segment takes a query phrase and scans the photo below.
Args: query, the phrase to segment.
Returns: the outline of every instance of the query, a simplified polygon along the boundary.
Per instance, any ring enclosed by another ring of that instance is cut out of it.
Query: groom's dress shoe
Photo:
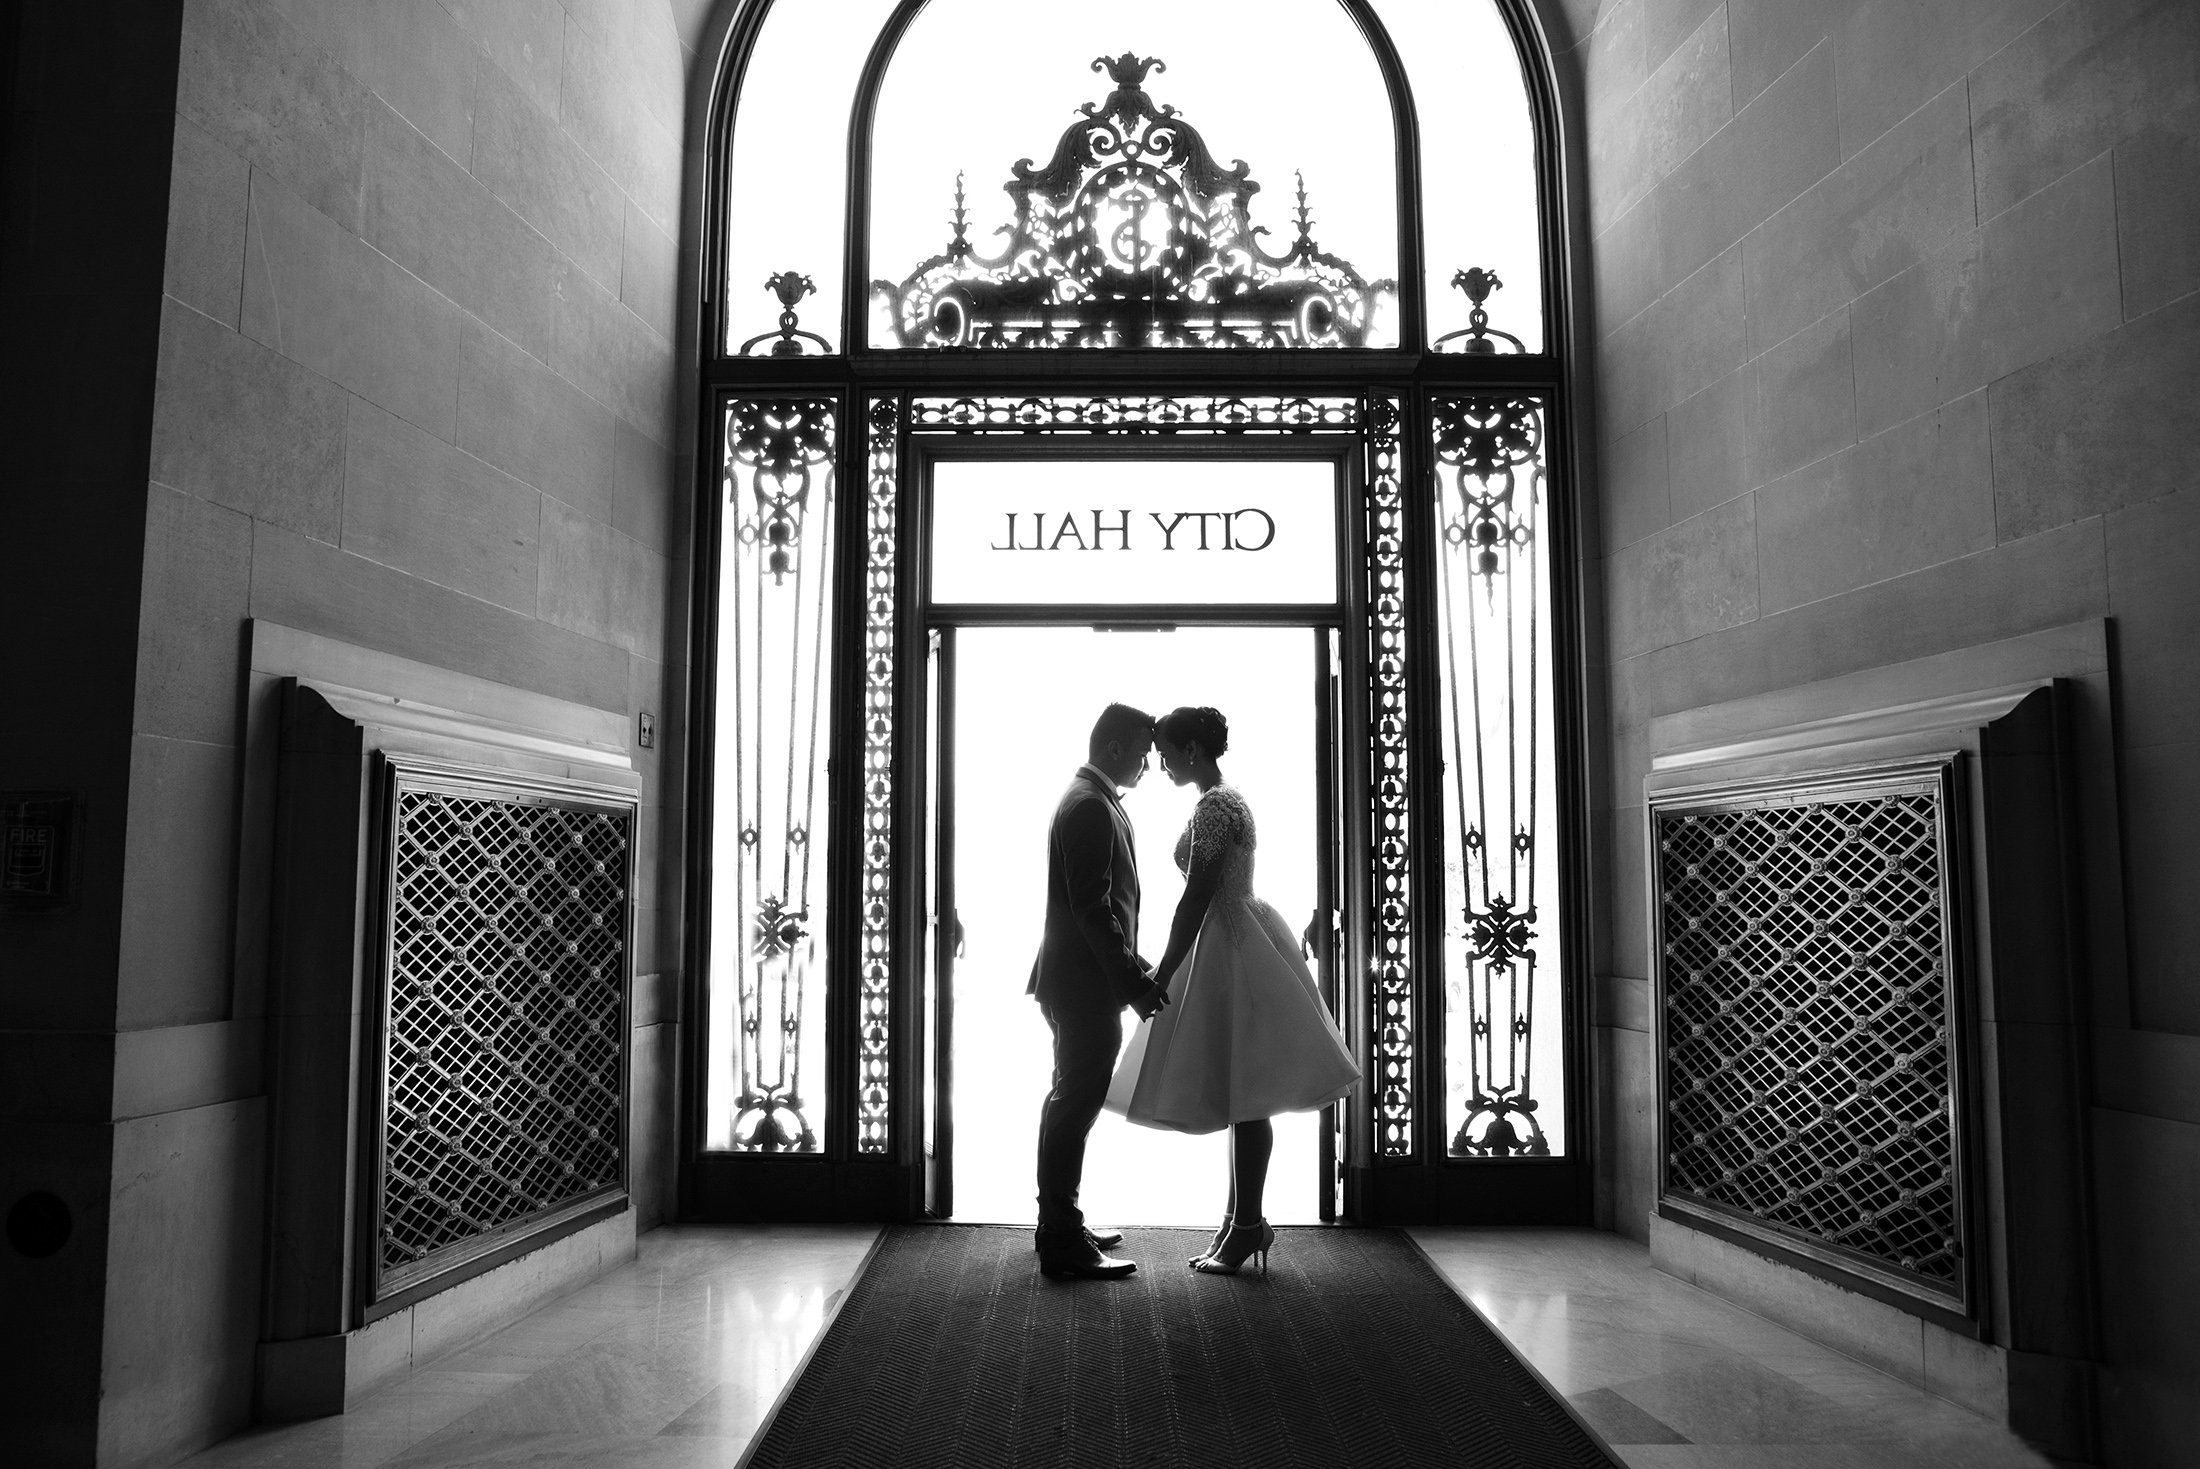
[[[1083,1248],[1049,1249],[1040,1251],[1040,1267],[1042,1274],[1052,1277],[1113,1280],[1126,1278],[1137,1271],[1135,1262],[1107,1255],[1088,1243]]]
[[[1083,1230],[1083,1239],[1097,1250],[1102,1251],[1110,1250],[1121,1244],[1125,1236],[1121,1230],[1102,1227],[1098,1229],[1088,1227]],[[1034,1249],[1043,1252],[1047,1246],[1040,1241],[1035,1230],[1034,1241]]]

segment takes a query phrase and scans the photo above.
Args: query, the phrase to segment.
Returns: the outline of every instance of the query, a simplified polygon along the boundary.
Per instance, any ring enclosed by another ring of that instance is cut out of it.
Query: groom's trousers
[[[1042,1108],[1037,1151],[1038,1241],[1042,1248],[1054,1245],[1072,1249],[1081,1238],[1084,1220],[1078,1201],[1088,1134],[1103,1107],[1123,1036],[1121,1007],[1110,1004],[1102,1007],[1043,1005],[1042,1010],[1053,1036],[1053,1086]]]

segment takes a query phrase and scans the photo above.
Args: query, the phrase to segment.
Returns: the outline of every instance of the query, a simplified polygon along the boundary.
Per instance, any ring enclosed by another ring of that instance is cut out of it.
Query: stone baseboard
[[[2008,1352],[1743,1247],[1654,1214],[1649,1220],[1652,1261],[1659,1269],[1862,1362],[2000,1423],[2010,1420],[2010,1365]]]
[[[289,1421],[347,1412],[373,1392],[403,1381],[418,1369],[483,1338],[636,1258],[636,1211],[627,1209],[349,1332],[337,1335],[260,1344],[256,1363],[255,1416],[259,1421]]]

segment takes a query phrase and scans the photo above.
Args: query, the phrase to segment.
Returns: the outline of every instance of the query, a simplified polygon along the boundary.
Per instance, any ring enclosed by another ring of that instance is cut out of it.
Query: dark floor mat
[[[817,1469],[821,1466],[1296,1466],[1485,1466],[1611,1469],[1611,1458],[1474,1311],[1457,1298],[1408,1237],[1393,1229],[1282,1229],[1266,1276],[1197,1276],[1185,1267],[1209,1236],[1193,1230],[1132,1229],[1118,1252],[1141,1262],[1128,1282],[1053,1281],[1039,1276],[1027,1229],[917,1225],[890,1229],[748,1461],[756,1469]]]

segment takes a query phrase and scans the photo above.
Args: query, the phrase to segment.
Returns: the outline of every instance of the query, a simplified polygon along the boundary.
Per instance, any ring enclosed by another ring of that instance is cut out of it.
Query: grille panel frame
[[[638,802],[625,790],[402,756],[378,761],[374,930],[364,1192],[358,1253],[365,1305],[389,1310],[450,1283],[451,1278],[628,1207]]]
[[[1971,1044],[1973,1006],[1967,928],[1970,859],[1960,753],[1861,768],[1689,786],[1649,794],[1646,827],[1657,1083],[1659,1209],[1664,1214],[1797,1259],[1816,1273],[1895,1293],[1935,1313],[1977,1322],[1979,1231]]]

